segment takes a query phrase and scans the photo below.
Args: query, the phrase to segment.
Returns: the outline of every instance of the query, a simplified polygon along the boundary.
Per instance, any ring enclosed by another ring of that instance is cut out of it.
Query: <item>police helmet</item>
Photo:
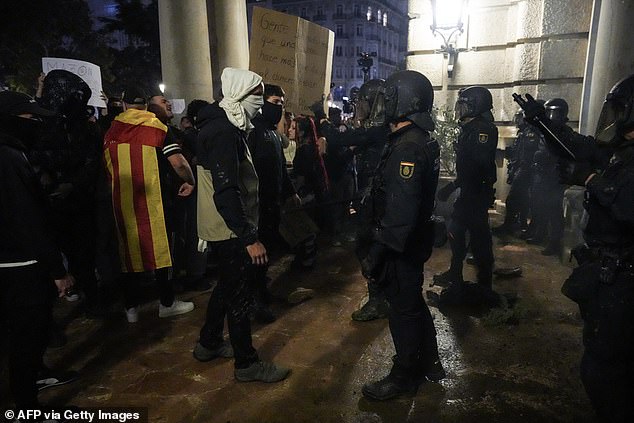
[[[455,108],[457,118],[461,120],[465,118],[481,116],[493,122],[493,117],[491,110],[493,107],[491,92],[486,88],[481,86],[471,86],[460,90],[458,99]]]
[[[434,96],[433,89],[431,84],[427,77],[416,71],[406,70],[393,73],[385,82],[383,98],[385,113],[385,123],[397,122],[403,120],[410,120],[422,129],[429,131],[434,131],[434,125],[431,114]]]
[[[568,121],[568,113],[569,109],[568,104],[564,99],[558,98],[554,98],[545,102],[544,106],[546,110],[546,116],[552,121],[560,123],[564,123]]]
[[[374,103],[376,97],[380,90],[385,85],[385,80],[381,79],[373,79],[364,83],[360,88],[358,92],[357,98],[360,100],[366,100],[370,105]]]
[[[623,140],[623,136],[634,129],[634,114],[633,110],[634,96],[634,74],[618,82],[610,91],[607,95],[598,122],[595,137],[598,142],[604,144],[618,144]]]

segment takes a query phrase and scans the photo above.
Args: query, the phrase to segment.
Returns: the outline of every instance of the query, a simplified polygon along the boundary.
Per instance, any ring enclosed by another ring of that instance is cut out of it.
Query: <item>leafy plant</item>
[[[460,128],[458,121],[455,117],[454,111],[445,105],[440,107],[434,107],[432,116],[435,124],[435,129],[432,135],[438,142],[440,146],[440,157],[441,173],[452,176],[456,174],[456,159],[454,147],[454,143],[460,132]]]

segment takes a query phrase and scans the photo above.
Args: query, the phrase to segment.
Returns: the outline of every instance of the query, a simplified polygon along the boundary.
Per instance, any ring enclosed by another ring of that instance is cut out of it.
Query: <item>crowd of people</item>
[[[361,271],[368,283],[368,301],[351,316],[358,322],[388,317],[396,354],[388,376],[363,386],[362,393],[373,400],[386,400],[416,390],[424,380],[438,381],[446,377],[438,351],[433,320],[422,293],[424,263],[430,258],[435,236],[432,216],[437,199],[445,201],[458,190],[447,230],[453,252],[449,269],[433,279],[445,286],[439,298],[445,304],[499,306],[501,297],[493,290],[494,255],[488,211],[495,200],[497,129],[494,123],[492,93],[481,85],[461,89],[454,109],[462,130],[455,141],[457,176],[436,193],[440,170],[440,146],[433,138],[433,90],[428,78],[416,71],[398,71],[385,80],[368,80],[357,93],[354,117],[343,120],[340,110],[316,102],[310,115],[295,115],[284,110],[285,90],[250,71],[226,67],[221,75],[222,95],[216,101],[192,100],[176,128],[170,102],[160,93],[145,93],[132,86],[107,99],[108,108],[97,112],[87,104],[92,92],[82,78],[61,69],[40,77],[35,98],[13,91],[0,92],[0,204],[2,232],[0,251],[1,305],[8,323],[10,387],[17,409],[38,408],[37,390],[72,381],[78,374],[45,368],[43,351],[53,342],[63,342],[63,334],[51,319],[54,294],[73,302],[80,298],[87,316],[99,318],[119,299],[123,302],[121,313],[131,325],[138,321],[143,285],[154,280],[159,292],[158,317],[167,318],[193,311],[194,303],[176,299],[176,289],[212,290],[193,356],[203,363],[219,357],[234,358],[236,381],[278,382],[288,377],[292,370],[259,357],[251,338],[251,319],[267,324],[275,320],[267,266],[286,252],[295,254],[294,266],[299,269],[314,267],[318,244],[337,246],[355,240]],[[585,231],[586,247],[575,251],[580,265],[564,286],[564,293],[579,304],[585,321],[583,382],[599,415],[623,422],[634,415],[631,355],[634,335],[630,325],[634,295],[633,251],[634,181],[634,79],[633,75],[616,85],[606,100],[596,139],[579,135],[566,125],[568,106],[564,100],[522,100],[517,122],[519,130],[509,167],[510,190],[505,221],[494,233],[519,235],[546,245],[545,255],[561,251],[564,187],[572,185],[586,186],[589,220]],[[478,270],[476,284],[464,281],[461,269],[470,247]],[[300,302],[313,294],[302,287],[289,295],[288,302]],[[216,266],[217,280],[213,288],[205,276],[210,261]]]

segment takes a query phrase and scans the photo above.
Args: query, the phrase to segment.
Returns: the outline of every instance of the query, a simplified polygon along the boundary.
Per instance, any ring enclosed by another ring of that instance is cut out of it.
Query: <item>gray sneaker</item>
[[[373,299],[368,301],[364,306],[352,313],[352,319],[356,321],[369,321],[388,317],[389,310],[389,306],[388,302],[384,299]]]
[[[209,349],[205,347],[199,343],[197,343],[193,351],[193,355],[195,359],[201,362],[207,362],[219,357],[226,358],[234,358],[234,352],[232,347],[230,343],[226,340],[219,345],[213,349]]]
[[[287,368],[277,366],[271,362],[258,361],[246,368],[234,370],[235,379],[241,382],[262,381],[262,382],[271,383],[280,381],[286,378],[290,374],[291,370]]]

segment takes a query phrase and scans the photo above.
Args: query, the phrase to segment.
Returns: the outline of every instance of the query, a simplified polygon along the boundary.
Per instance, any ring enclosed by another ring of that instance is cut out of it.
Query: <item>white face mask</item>
[[[249,119],[251,119],[256,116],[257,112],[260,110],[264,103],[263,95],[257,95],[251,94],[246,97],[240,101],[240,103],[244,109],[246,114]]]

